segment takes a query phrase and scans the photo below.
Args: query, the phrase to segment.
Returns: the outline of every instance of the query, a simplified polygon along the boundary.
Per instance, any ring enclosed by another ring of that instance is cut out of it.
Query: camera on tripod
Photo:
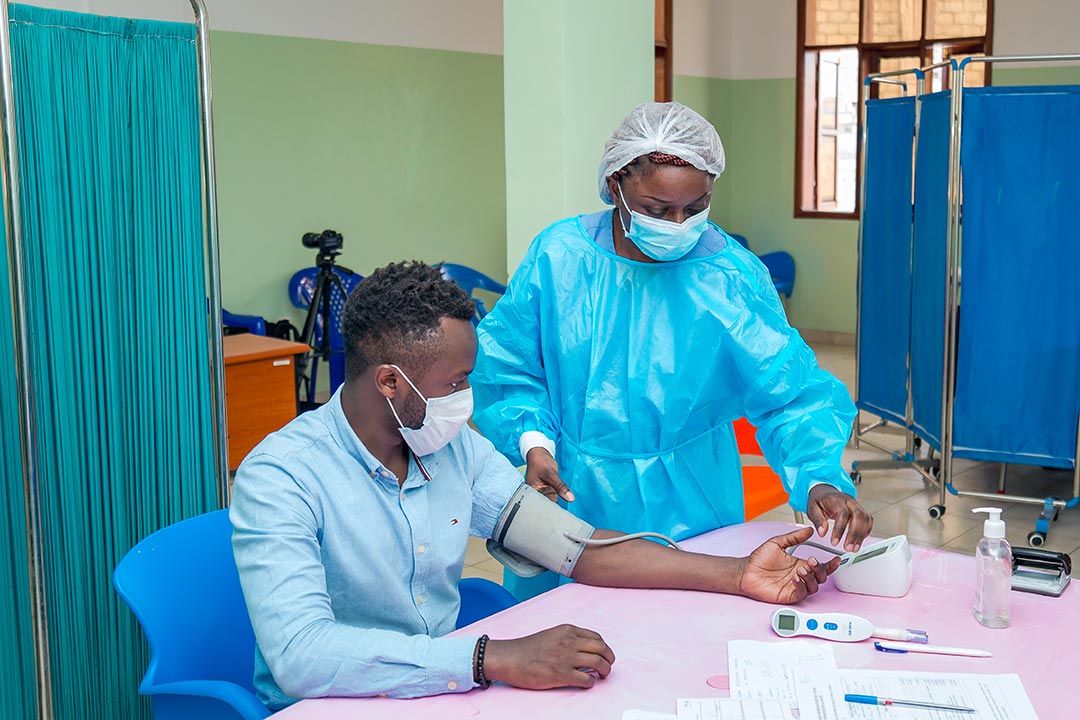
[[[320,233],[309,232],[304,234],[301,239],[302,245],[307,248],[319,250],[320,254],[339,254],[343,246],[343,237],[339,232],[328,229]]]
[[[354,276],[355,272],[337,263],[336,258],[341,252],[343,245],[342,233],[328,229],[320,233],[305,233],[301,239],[303,247],[319,250],[316,260],[317,271],[310,281],[308,311],[298,340],[312,348],[310,352],[297,357],[296,367],[298,404],[302,410],[312,409],[318,405],[315,401],[315,372],[320,359],[329,366],[332,382],[335,374],[344,375],[344,350],[340,327],[336,327],[334,308],[341,308],[349,295],[341,278]],[[316,327],[320,333],[316,343]]]

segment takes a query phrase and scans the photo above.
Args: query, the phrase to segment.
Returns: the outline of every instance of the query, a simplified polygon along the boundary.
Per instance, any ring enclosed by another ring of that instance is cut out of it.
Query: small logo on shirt
[[[455,519],[451,519],[450,523],[452,526],[458,524],[458,519],[454,518]]]

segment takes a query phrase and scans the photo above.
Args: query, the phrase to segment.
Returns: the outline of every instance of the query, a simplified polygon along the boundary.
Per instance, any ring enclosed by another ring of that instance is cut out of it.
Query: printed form
[[[960,720],[1039,720],[1017,674],[1000,674],[996,675],[865,670],[840,670],[836,672],[807,672],[798,681],[798,704],[801,720]],[[975,713],[897,706],[882,706],[851,703],[844,700],[844,694],[860,694],[892,699],[937,703],[974,708]]]

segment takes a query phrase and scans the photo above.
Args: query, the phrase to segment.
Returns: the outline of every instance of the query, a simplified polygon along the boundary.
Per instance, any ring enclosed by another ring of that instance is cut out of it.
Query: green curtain
[[[209,344],[207,261],[203,232],[196,33],[193,25],[103,17],[12,5],[11,18],[31,361],[37,433],[44,562],[54,703],[57,718],[149,718],[149,703],[136,692],[149,658],[146,643],[132,615],[110,586],[112,569],[136,542],[163,526],[218,507]]]

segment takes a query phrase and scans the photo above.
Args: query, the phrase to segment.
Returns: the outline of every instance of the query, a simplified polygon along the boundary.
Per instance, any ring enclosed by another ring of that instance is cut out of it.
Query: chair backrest
[[[488,312],[481,298],[476,298],[474,293],[476,289],[500,295],[504,294],[506,290],[505,286],[480,272],[467,266],[443,262],[442,267],[442,273],[445,278],[454,281],[476,302],[477,312],[474,324],[484,317]]]
[[[190,680],[224,680],[252,692],[255,641],[231,548],[231,526],[226,509],[191,518],[159,530],[133,547],[118,564],[113,575],[114,587],[135,614],[149,642],[152,658],[139,690],[158,684]]]
[[[343,272],[335,267],[334,271],[341,282],[346,294],[335,291],[331,293],[330,314],[329,348],[331,353],[329,361],[330,369],[330,390],[332,394],[344,381],[344,338],[341,327],[341,321],[347,297],[364,277],[359,274]],[[288,289],[290,299],[294,306],[303,309],[308,309],[315,289],[315,283],[319,271],[318,266],[297,271],[290,279]],[[323,336],[322,318],[317,315],[311,343],[317,347],[321,345]],[[313,368],[312,377],[316,374]]]
[[[768,270],[779,293],[784,294],[790,297],[793,287],[796,272],[794,259],[790,254],[784,251],[775,251],[759,257]]]
[[[231,313],[229,311],[222,309],[222,321],[224,326],[229,327],[238,327],[246,329],[250,334],[266,336],[266,328],[265,319],[260,316],[243,315]]]
[[[489,580],[481,578],[465,578],[459,581],[459,590],[461,598],[461,605],[456,625],[457,628],[462,628],[488,616],[517,604],[517,599],[505,588]]]

